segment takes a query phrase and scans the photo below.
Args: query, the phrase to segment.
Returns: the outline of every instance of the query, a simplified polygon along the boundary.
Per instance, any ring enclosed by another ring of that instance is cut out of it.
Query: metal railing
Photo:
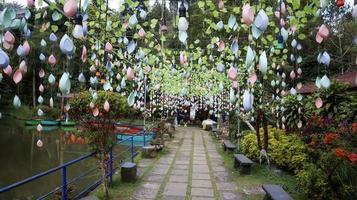
[[[49,197],[57,192],[61,191],[61,200],[68,200],[68,185],[72,184],[86,177],[96,171],[99,168],[96,166],[93,168],[88,170],[76,177],[68,181],[67,172],[68,167],[76,164],[80,162],[94,157],[97,154],[94,152],[80,157],[53,168],[17,182],[7,186],[0,188],[0,194],[5,193],[9,191],[44,177],[59,171],[61,171],[61,179],[62,185],[47,193],[37,198],[38,199],[45,199]],[[120,159],[120,163],[127,160],[134,162],[134,159],[138,152],[135,152],[134,137],[137,136],[143,135],[144,139],[143,144],[146,145],[145,134],[141,133],[140,134],[132,136],[116,143],[119,145],[123,144],[126,142],[130,141],[129,148],[125,149],[125,151],[121,151],[120,154],[113,156],[113,150],[109,151],[108,167],[109,169],[107,173],[109,184],[111,184],[113,180],[113,175],[115,174],[115,170],[119,168],[121,165],[113,166],[114,160],[125,153],[130,153],[129,157],[124,156],[124,158]],[[73,199],[78,199],[83,197],[103,182],[102,178],[95,181],[88,186],[83,190],[78,193]]]

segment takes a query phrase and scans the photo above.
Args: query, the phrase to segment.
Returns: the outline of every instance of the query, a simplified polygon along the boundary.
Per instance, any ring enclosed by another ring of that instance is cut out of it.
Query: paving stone
[[[198,197],[194,196],[193,198],[192,196],[192,200],[215,200],[215,198],[205,197]]]
[[[163,200],[185,200],[185,197],[171,196],[164,195],[163,198]]]
[[[260,187],[247,187],[243,188],[243,190],[244,194],[249,195],[253,194],[256,195],[261,195],[265,194],[264,190]]]
[[[203,173],[209,173],[209,169],[207,165],[193,165],[193,173],[198,173],[196,172]]]
[[[212,168],[213,172],[230,172],[223,166],[213,166]]]
[[[185,197],[186,195],[187,188],[187,184],[185,183],[174,183],[168,182],[166,186],[164,191],[164,195],[169,196],[174,196]]]
[[[207,165],[207,161],[197,160],[193,160],[193,164],[196,165]]]
[[[188,170],[185,170],[176,169],[172,170],[172,175],[188,175]]]
[[[176,182],[187,183],[188,181],[188,176],[186,175],[171,175],[170,178],[170,182]]]
[[[210,180],[210,175],[207,173],[193,173],[192,175],[192,179],[206,180]]]
[[[177,160],[176,160],[175,164],[180,165],[187,165],[191,162],[187,160],[179,160],[181,161]]]
[[[238,190],[238,187],[236,183],[234,182],[217,182],[216,185],[217,185],[217,189],[220,191],[231,191]]]
[[[164,175],[159,175],[151,174],[147,176],[144,178],[144,179],[151,182],[163,182],[165,177]]]
[[[194,160],[207,161],[206,157],[204,156],[200,157],[202,156],[194,156],[193,159]]]
[[[166,175],[168,171],[168,169],[158,168],[154,168],[156,169],[152,169],[154,170],[150,173],[153,174],[162,175]]]
[[[135,200],[136,199],[140,200],[143,199],[154,199],[159,191],[160,185],[159,183],[143,183],[137,192],[135,192],[133,196]]]
[[[238,193],[224,192],[222,193],[221,194],[221,199],[224,200],[241,200],[243,199],[242,195]]]
[[[217,182],[223,182],[232,181],[232,175],[228,172],[216,172],[214,175]]]
[[[196,179],[192,180],[192,187],[196,187],[199,188],[197,187],[208,188],[212,188],[212,185],[211,180],[194,180]]]
[[[185,170],[189,169],[189,165],[178,165],[176,162],[177,165],[174,166],[174,169],[181,169]]]
[[[209,197],[214,197],[214,194],[213,189],[203,188],[198,188],[192,187],[191,192],[191,196]]]

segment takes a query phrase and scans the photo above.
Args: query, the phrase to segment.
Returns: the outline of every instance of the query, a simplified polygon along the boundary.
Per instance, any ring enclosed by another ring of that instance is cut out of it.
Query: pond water
[[[86,154],[90,153],[90,147],[86,144],[82,138],[75,136],[73,130],[64,130],[58,127],[45,131],[40,134],[36,131],[36,127],[29,127],[24,125],[24,121],[16,120],[9,117],[5,117],[0,120],[0,188],[24,179],[57,166]],[[43,177],[35,181],[17,188],[5,193],[0,194],[0,199],[34,199],[43,195],[61,185],[61,169],[59,171],[48,176]],[[73,165],[67,169],[67,178],[71,179],[83,173],[88,170],[96,168],[96,158],[89,158]],[[91,183],[98,178],[100,174],[99,170],[95,170],[91,175],[78,182],[72,187],[76,193]],[[39,148],[36,144],[40,138],[43,142],[43,146]],[[124,147],[116,147],[116,153],[123,151]],[[54,195],[50,195],[49,199],[54,199]]]

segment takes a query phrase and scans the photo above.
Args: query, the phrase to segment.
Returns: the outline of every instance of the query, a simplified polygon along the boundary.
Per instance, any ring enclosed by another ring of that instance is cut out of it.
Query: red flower
[[[345,156],[345,151],[344,150],[340,148],[336,148],[335,151],[336,156],[340,158],[346,157]]]
[[[355,153],[350,153],[348,157],[348,158],[352,164],[356,164],[357,162],[357,154]]]
[[[338,134],[334,133],[329,133],[325,135],[324,140],[324,144],[331,144],[338,136]]]
[[[352,130],[355,132],[357,132],[357,122],[353,122],[355,123],[352,123]]]

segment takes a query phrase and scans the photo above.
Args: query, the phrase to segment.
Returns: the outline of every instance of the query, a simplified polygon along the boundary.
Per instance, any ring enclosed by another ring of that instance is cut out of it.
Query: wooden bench
[[[267,184],[263,184],[265,185],[262,185],[263,190],[266,192],[265,199],[268,200],[293,200],[293,199],[281,186],[277,185]]]
[[[239,167],[240,168],[240,172],[243,174],[249,174],[250,172],[251,165],[254,163],[248,158],[245,155],[241,154],[234,154],[234,159],[235,159],[234,163],[234,167],[237,168]]]
[[[237,148],[236,145],[232,143],[232,142],[228,140],[224,140],[223,143],[223,145],[224,151],[231,150],[229,151],[233,151]]]

